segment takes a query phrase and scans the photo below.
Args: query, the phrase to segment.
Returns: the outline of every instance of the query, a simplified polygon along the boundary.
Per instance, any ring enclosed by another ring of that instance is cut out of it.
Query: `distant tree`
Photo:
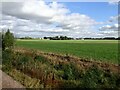
[[[58,39],[60,37],[56,36],[54,37]]]
[[[44,39],[49,38],[51,40],[70,40],[75,39],[70,37],[64,36],[56,36],[54,37],[44,37]]]
[[[44,39],[47,39],[47,37],[44,37]]]
[[[3,37],[2,42],[2,49],[4,50],[9,48],[9,49],[13,47],[14,45],[14,35],[10,32],[9,28],[6,33],[2,35],[2,39]]]
[[[31,37],[22,37],[19,39],[34,39]]]
[[[31,39],[33,38],[28,36],[26,37],[24,38],[26,39]]]
[[[115,37],[106,37],[102,39],[109,40],[115,40]]]
[[[68,37],[66,36],[64,36],[64,40],[68,40]]]
[[[116,40],[120,40],[120,37],[119,37],[117,38],[116,39]]]
[[[64,37],[62,36],[60,36],[60,40],[64,40]]]
[[[2,32],[0,32],[0,49],[2,46],[2,42],[1,44],[2,40]]]

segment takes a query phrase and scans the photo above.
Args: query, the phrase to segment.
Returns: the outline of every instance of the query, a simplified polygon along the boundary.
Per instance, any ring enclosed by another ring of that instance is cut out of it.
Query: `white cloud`
[[[95,20],[88,16],[83,14],[77,13],[72,13],[64,4],[55,2],[51,3],[45,3],[44,1],[40,1],[36,0],[35,1],[27,2],[29,1],[21,2],[6,2],[2,3],[3,8],[2,9],[3,16],[2,19],[2,25],[0,25],[1,30],[2,29],[6,28],[10,28],[15,35],[20,36],[30,36],[28,35],[35,37],[51,36],[60,35],[65,35],[75,37],[82,37],[89,36],[87,37],[95,36],[99,36],[102,34],[98,34],[100,33],[94,31],[94,26],[101,23],[102,22],[96,22]],[[103,26],[105,27],[101,27],[101,29],[106,28],[111,28],[111,26]],[[112,20],[114,19],[112,18],[111,18]],[[117,25],[113,26],[116,27],[116,26]]]
[[[102,32],[100,33],[105,35],[103,36],[109,36],[118,37],[118,33],[119,31],[118,26],[120,25],[116,24],[113,24],[115,25],[106,25],[99,28],[99,30]]]
[[[112,5],[118,5],[119,0],[109,0],[108,3]]]
[[[100,30],[104,31],[108,30],[106,31],[118,31],[118,24],[113,24],[115,25],[106,25],[99,28]]]
[[[47,4],[43,1],[34,1],[28,2],[30,1],[27,1],[23,2],[11,2],[13,3],[9,2],[5,2],[2,4],[3,8],[2,10],[4,14],[12,15],[17,17],[19,18],[26,19],[30,20],[28,19],[43,23],[45,22],[46,23],[50,23],[49,20],[56,15],[63,15],[70,12],[69,11],[69,10],[64,7],[64,5],[55,3],[56,2],[48,4]]]
[[[99,28],[101,34],[103,34],[103,36],[112,36],[110,37],[114,36],[112,37],[118,37],[120,25],[119,26],[120,21],[119,23],[120,15],[116,15],[118,16],[111,16],[109,20],[106,22],[104,22],[104,25],[100,27]],[[106,24],[106,25],[105,26],[105,24]]]
[[[53,17],[54,18],[50,20],[53,22],[56,22],[60,24],[62,26],[60,27],[67,28],[76,29],[80,29],[80,27],[89,27],[93,25],[97,24],[97,22],[89,17],[88,16],[76,13],[72,13],[72,14],[64,16],[65,15],[61,16],[57,16]],[[87,23],[84,23],[85,22]]]
[[[111,16],[109,20],[110,24],[112,22],[115,22],[120,23],[120,15],[116,15],[118,16]]]

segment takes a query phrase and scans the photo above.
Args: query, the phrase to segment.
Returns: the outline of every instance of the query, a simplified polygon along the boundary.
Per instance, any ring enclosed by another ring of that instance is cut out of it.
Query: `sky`
[[[23,37],[27,36],[34,37],[39,37],[41,38],[45,36],[55,36],[59,35],[72,37],[76,38],[87,37],[118,37],[118,27],[119,27],[118,23],[118,19],[120,16],[119,14],[118,16],[118,3],[114,2],[55,2],[57,1],[51,2],[46,2],[42,0],[33,0],[35,1],[27,2],[29,1],[19,2],[1,2],[2,6],[2,14],[1,12],[2,19],[0,22],[0,30],[6,30],[9,28],[13,34],[17,37]]]

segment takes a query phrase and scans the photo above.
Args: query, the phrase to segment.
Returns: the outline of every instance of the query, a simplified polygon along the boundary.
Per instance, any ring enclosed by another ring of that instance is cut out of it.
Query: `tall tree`
[[[7,49],[11,49],[14,45],[14,35],[10,32],[9,28],[5,34],[3,34],[2,39],[3,37],[2,42],[2,48],[3,50]]]
[[[0,32],[0,51],[2,47],[2,32]]]

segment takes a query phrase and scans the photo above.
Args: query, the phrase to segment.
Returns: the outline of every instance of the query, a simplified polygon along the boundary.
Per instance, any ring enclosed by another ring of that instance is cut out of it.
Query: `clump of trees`
[[[44,39],[57,40],[72,40],[73,38],[65,36],[56,36],[54,37],[44,37]]]
[[[20,37],[22,38],[18,38],[21,39],[34,39],[31,37]]]
[[[2,49],[4,50],[13,48],[15,43],[13,32],[12,34],[8,28],[7,32],[2,34]]]

